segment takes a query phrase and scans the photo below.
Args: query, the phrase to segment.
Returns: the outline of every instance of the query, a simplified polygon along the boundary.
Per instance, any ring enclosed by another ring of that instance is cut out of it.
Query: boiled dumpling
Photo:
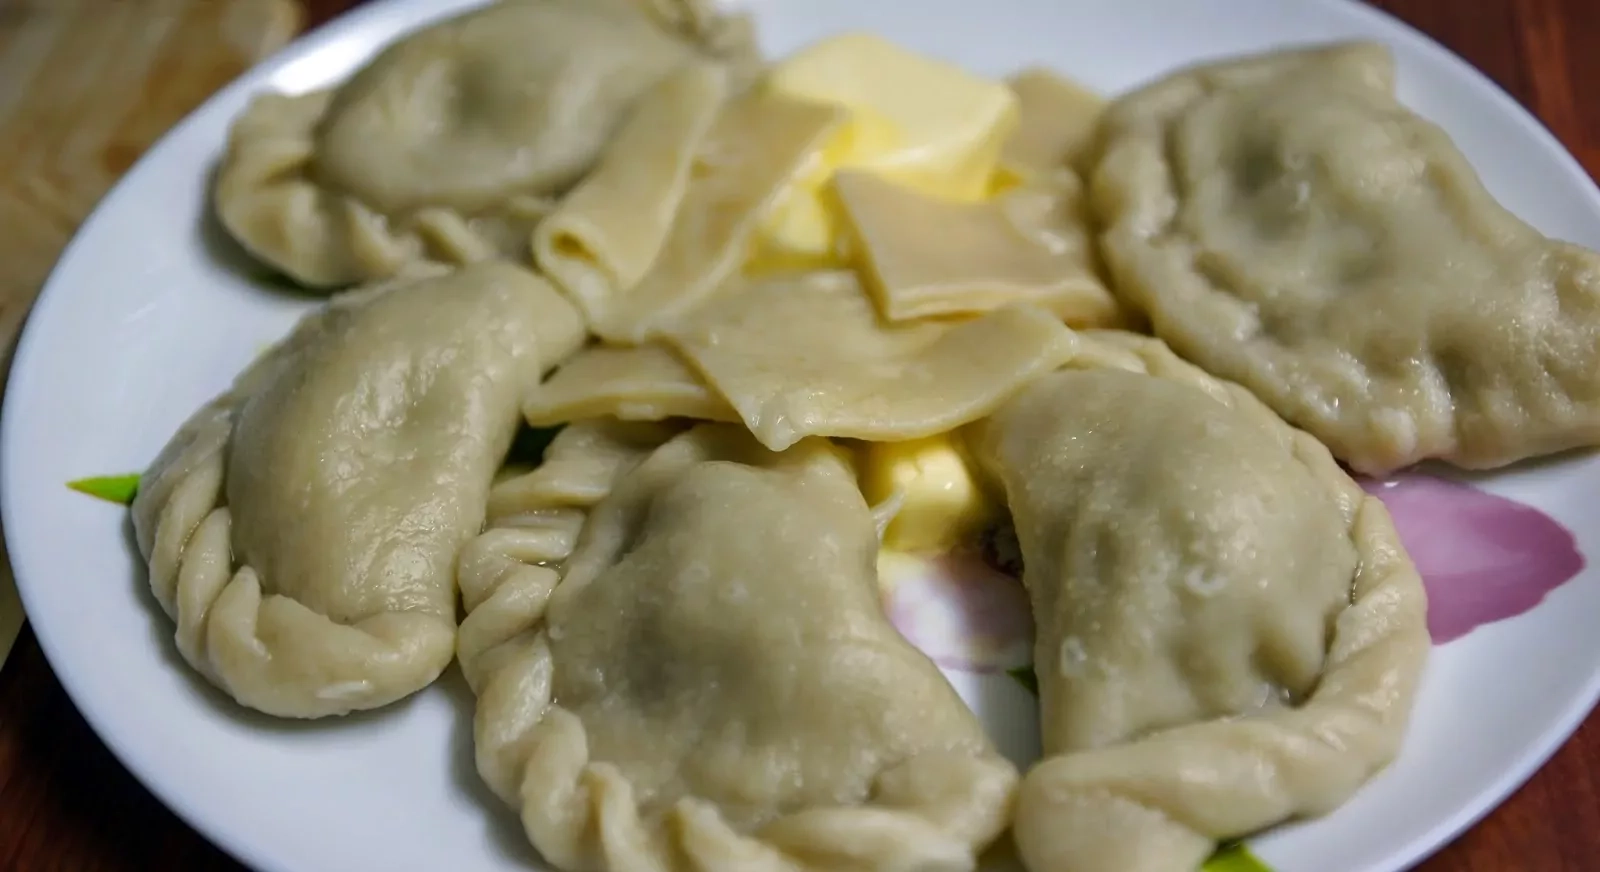
[[[1147,312],[1156,333],[1204,369],[1247,386],[1285,418],[1319,438],[1356,471],[1378,475],[1430,457],[1477,469],[1600,441],[1600,255],[1546,237],[1498,205],[1442,129],[1410,112],[1395,97],[1393,60],[1381,45],[1358,43],[1279,52],[1184,70],[1116,101],[1103,119],[1103,146],[1091,188],[1092,205],[1104,226],[1103,253],[1122,293]]]
[[[1012,513],[1038,632],[1035,651],[1046,759],[1028,774],[1020,795],[1013,832],[1031,872],[1192,872],[1222,839],[1242,836],[1289,818],[1324,813],[1337,806],[1397,754],[1428,646],[1423,588],[1380,501],[1364,494],[1315,439],[1284,424],[1242,388],[1213,379],[1180,360],[1157,340],[1117,333],[1090,333],[1068,368],[1036,380],[969,433],[973,455],[1004,494]]]
[[[1346,492],[1331,489],[1296,451],[1290,431],[1254,402],[1198,390],[1180,378],[1153,377],[1102,353],[1076,357],[1072,367],[1037,380],[976,430],[974,453],[1001,483],[1014,516],[1039,632],[1037,653],[1045,750],[1057,753],[1102,747],[1162,728],[1304,698],[1320,675],[1333,619],[1347,604],[1358,555],[1347,534]]]
[[[133,509],[134,526],[156,598],[177,624],[177,648],[190,664],[243,705],[284,717],[317,717],[382,706],[428,685],[452,660],[456,631],[454,565],[458,549],[480,530],[492,478],[516,430],[520,398],[548,368],[583,342],[582,316],[549,284],[518,267],[491,262],[444,275],[436,270],[341,295],[314,313],[182,427],[145,475]]]
[[[571,555],[590,510],[611,493],[619,479],[685,428],[660,422],[625,422],[603,417],[571,423],[555,434],[535,468],[505,475],[491,490],[486,529],[462,549],[456,571],[466,615],[460,626],[457,654],[465,678],[480,698],[475,747],[479,770],[502,798],[513,795],[516,787],[510,781],[527,735],[542,716],[545,703],[523,689],[544,680],[548,672],[547,651],[540,622],[549,595],[560,578],[560,568]]]
[[[711,46],[689,37],[715,31],[724,43],[730,30],[719,25],[695,29],[683,15],[669,24],[634,0],[503,0],[413,32],[386,49],[337,89],[292,96],[269,94],[258,97],[234,125],[213,196],[223,224],[249,251],[304,285],[327,288],[390,275],[419,259],[462,264],[499,256],[526,258],[533,228],[592,166],[611,136],[657,82],[687,64],[722,61],[717,52],[743,52],[727,44]]]
[[[566,425],[549,443],[538,466],[506,475],[491,489],[486,529],[462,549],[456,570],[466,614],[458,637],[458,659],[473,691],[484,694],[488,677],[506,671],[498,681],[503,693],[514,693],[519,681],[535,679],[543,667],[541,649],[532,645],[546,596],[559,577],[557,569],[570,555],[590,509],[608,495],[619,478],[685,428],[670,423],[623,422],[603,416]],[[542,709],[523,709],[527,722],[504,718],[504,709],[494,708],[502,716],[479,732],[477,748],[481,771],[503,772],[495,762],[504,753],[517,754],[516,744]]]
[[[762,444],[779,451],[810,435],[894,442],[938,434],[983,417],[1028,380],[1061,364],[1073,353],[1073,334],[1048,312],[1030,305],[1011,305],[965,320],[883,323],[854,274],[845,270],[780,275],[726,291],[674,326],[667,339],[733,408]]]
[[[593,417],[564,426],[551,440],[536,466],[502,477],[491,490],[488,513],[491,526],[502,522],[514,525],[519,517],[549,509],[566,508],[588,509],[609,494],[615,477],[685,428],[671,423],[624,422],[612,417]]]
[[[898,635],[880,610],[874,568],[877,543],[873,522],[843,451],[815,438],[774,454],[731,425],[703,425],[667,443],[615,481],[615,490],[592,510],[575,552],[554,568],[505,576],[520,590],[483,599],[525,604],[520,621],[505,620],[510,609],[491,608],[485,621],[504,642],[485,644],[474,613],[463,627],[463,662],[476,677],[479,699],[476,723],[480,771],[500,796],[518,807],[532,844],[558,869],[657,870],[892,870],[971,869],[977,852],[1004,829],[1016,774],[933,663]],[[493,669],[475,668],[465,646],[469,639],[496,662]]]

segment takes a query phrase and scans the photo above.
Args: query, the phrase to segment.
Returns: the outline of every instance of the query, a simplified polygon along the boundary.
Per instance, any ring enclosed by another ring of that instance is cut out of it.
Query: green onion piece
[[[131,504],[137,492],[141,476],[137,472],[132,474],[92,477],[69,482],[67,486],[72,489],[103,500],[125,506]]]
[[[1202,872],[1273,872],[1270,868],[1252,854],[1243,842],[1234,842],[1222,845],[1202,866]]]
[[[1038,683],[1036,673],[1031,665],[1008,670],[1007,674],[1025,688],[1036,696],[1038,695]]]

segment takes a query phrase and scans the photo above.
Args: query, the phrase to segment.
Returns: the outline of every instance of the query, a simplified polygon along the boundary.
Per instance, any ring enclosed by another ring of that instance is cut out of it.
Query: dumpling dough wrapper
[[[535,566],[503,575],[518,591],[490,596],[462,629],[463,659],[478,686],[477,734],[480,771],[499,795],[517,807],[534,846],[558,868],[612,870],[965,870],[1006,825],[1015,773],[932,662],[899,636],[881,611],[875,578],[876,530],[843,450],[811,438],[782,453],[768,452],[737,426],[708,424],[676,437],[616,479],[613,492],[591,511],[576,551],[554,568]],[[493,670],[476,669],[467,642],[498,660]],[[490,626],[504,642],[489,645],[480,630]],[[507,620],[511,601],[523,605],[521,620]]]
[[[312,718],[383,706],[430,684],[453,659],[456,632],[454,567],[459,548],[479,532],[492,479],[517,428],[520,398],[544,371],[578,347],[585,336],[581,316],[553,287],[530,272],[504,263],[486,263],[451,273],[432,271],[341,295],[311,314],[182,427],[146,472],[131,512],[155,597],[176,623],[177,648],[193,667],[243,705],[283,717]]]
[[[1091,150],[1100,116],[1107,104],[1103,97],[1045,67],[1028,67],[1008,78],[1006,84],[1018,98],[1019,126],[1004,146],[1000,161],[1003,173],[1017,179],[1027,179],[1056,172],[1063,167],[1077,168],[1082,157]]]
[[[574,197],[598,190],[590,206],[613,203],[614,207],[574,216],[559,212],[535,239],[540,262],[587,314],[592,331],[611,344],[638,344],[660,337],[675,321],[693,311],[738,275],[760,222],[818,158],[832,133],[848,119],[846,111],[838,106],[752,92],[727,102],[692,150],[677,148],[682,140],[672,141],[673,163],[687,177],[684,185],[634,184],[628,179],[647,153],[664,148],[663,131],[646,129],[641,136],[617,140],[605,163]],[[598,240],[618,240],[627,237],[637,246],[648,239],[651,258],[628,258],[647,270],[599,269],[605,260]],[[617,220],[624,205],[650,214],[625,223]],[[569,220],[575,217],[587,219],[586,233],[574,235]],[[566,255],[552,259],[561,239],[567,240]],[[650,161],[664,161],[664,154],[652,153]]]
[[[524,417],[531,426],[542,427],[593,418],[613,418],[636,421],[658,421],[675,418],[730,422],[740,419],[723,397],[713,391],[676,350],[658,341],[635,346],[592,345],[570,358],[549,379],[534,389],[523,405]]]
[[[1031,872],[1193,872],[1222,840],[1243,836],[1288,819],[1331,812],[1398,754],[1429,645],[1424,589],[1382,503],[1362,491],[1316,440],[1284,423],[1244,389],[1207,376],[1151,337],[1091,332],[1068,368],[1035,381],[967,434],[980,467],[1003,492],[1012,513],[1038,632],[1035,647],[1045,758],[1028,773],[1019,795],[1013,835]]]
[[[851,238],[851,249],[882,317],[894,322],[986,312],[1010,303],[1026,302],[1040,306],[1074,327],[1111,327],[1119,318],[1118,306],[1095,272],[1091,242],[1081,204],[1081,183],[1071,170],[1063,167],[982,202],[962,203],[924,194],[867,172],[840,171],[832,186]]]
[[[1498,204],[1445,132],[1396,100],[1394,61],[1380,44],[1353,43],[1300,49],[1220,62],[1179,72],[1115,101],[1102,120],[1103,143],[1091,186],[1091,204],[1103,226],[1103,252],[1120,293],[1148,314],[1155,334],[1210,373],[1245,385],[1292,424],[1311,432],[1356,471],[1377,476],[1431,457],[1469,468],[1493,468],[1527,457],[1600,442],[1600,255],[1546,237]]]
[[[541,654],[532,647],[548,591],[559,577],[559,569],[572,553],[589,510],[610,494],[617,480],[686,427],[671,423],[619,421],[613,418],[599,417],[568,424],[551,440],[538,464],[531,469],[502,470],[502,478],[491,488],[486,529],[462,549],[456,571],[466,615],[458,637],[458,659],[471,689],[482,694],[487,678],[507,666],[520,675],[539,668]],[[506,771],[485,762],[497,759],[508,742],[518,740],[528,725],[502,722],[479,734],[476,745],[480,772]]]
[[[588,172],[613,134],[654,86],[687,63],[751,64],[754,46],[728,43],[730,33],[749,31],[706,18],[701,3],[618,0],[501,0],[415,31],[392,44],[339,87],[299,95],[265,94],[256,97],[232,127],[212,197],[223,226],[251,253],[305,286],[328,289],[393,275],[407,265],[423,260],[458,264],[498,257],[527,260],[531,233],[560,197]],[[665,11],[687,6],[693,9],[664,20]]]
[[[614,295],[637,285],[661,254],[688,189],[697,158],[723,109],[727,89],[726,72],[720,65],[692,62],[664,79],[645,98],[606,147],[592,172],[535,229],[532,240],[533,256],[540,269],[570,295],[592,324],[601,322]]]
[[[675,325],[666,339],[733,408],[762,445],[778,451],[812,435],[879,441],[900,441],[939,434],[983,417],[1031,379],[1060,365],[1074,353],[1074,335],[1056,317],[1036,306],[1014,303],[966,320],[926,320],[895,324],[883,322],[854,274],[847,270],[777,275],[728,288]]]

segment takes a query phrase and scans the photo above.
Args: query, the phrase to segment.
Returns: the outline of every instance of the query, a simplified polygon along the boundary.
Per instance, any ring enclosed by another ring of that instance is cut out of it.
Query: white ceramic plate
[[[364,8],[274,57],[214,98],[162,141],[103,202],[65,253],[29,322],[15,360],[3,417],[3,510],[10,553],[36,633],[71,697],[120,759],[182,817],[248,864],[274,872],[528,869],[535,862],[512,815],[482,789],[470,761],[470,698],[457,676],[390,710],[330,723],[288,724],[242,713],[183,669],[171,641],[172,628],[146,592],[123,511],[64,488],[68,479],[142,469],[183,419],[313,303],[258,284],[204,214],[206,171],[218,156],[227,126],[251,93],[267,88],[300,91],[335,81],[396,35],[471,0],[395,0]],[[1487,811],[1538,767],[1588,711],[1600,690],[1600,571],[1577,571],[1578,551],[1600,550],[1600,460],[1572,458],[1497,474],[1478,486],[1537,508],[1543,515],[1462,491],[1400,490],[1455,520],[1402,528],[1433,583],[1520,588],[1528,611],[1435,648],[1404,754],[1398,763],[1335,815],[1252,840],[1257,854],[1280,872],[1356,872],[1403,869]],[[1548,233],[1600,248],[1600,198],[1582,170],[1538,124],[1478,73],[1429,41],[1378,13],[1336,0],[914,0],[754,0],[766,48],[776,54],[840,29],[868,29],[991,75],[1040,61],[1111,94],[1198,58],[1308,41],[1367,36],[1390,44],[1400,60],[1403,99],[1448,128],[1503,202]],[[1027,754],[1033,730],[1015,711],[1029,704],[1005,677],[957,675],[958,682],[1014,754]],[[1541,570],[1577,575],[1536,606]],[[1544,566],[1555,551],[1567,555],[1565,568]]]

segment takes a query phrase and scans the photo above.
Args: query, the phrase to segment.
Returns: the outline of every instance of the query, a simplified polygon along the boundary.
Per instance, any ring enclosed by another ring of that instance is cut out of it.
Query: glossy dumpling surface
[[[631,0],[502,0],[411,33],[387,48],[345,83],[332,90],[294,96],[270,94],[258,97],[234,125],[214,196],[222,222],[248,250],[306,286],[333,287],[392,274],[418,259],[461,263],[501,256],[526,258],[533,228],[593,165],[607,142],[654,86],[681,65],[710,57],[713,52]]]
[[[612,493],[592,509],[576,551],[562,563],[560,584],[527,598],[542,605],[527,630],[503,623],[504,644],[525,652],[479,678],[479,769],[501,795],[518,806],[533,845],[560,869],[971,869],[973,856],[1004,828],[1015,770],[994,751],[977,720],[929,660],[898,635],[882,613],[875,580],[876,530],[842,451],[814,438],[781,453],[768,452],[735,425],[704,425],[665,444],[615,481]]]
[[[980,428],[977,452],[1002,480],[1022,547],[1038,636],[1035,661],[1040,680],[1044,748],[1049,753],[1100,747],[1168,726],[1240,713],[1305,697],[1320,674],[1334,616],[1346,606],[1356,558],[1340,499],[1294,453],[1283,426],[1267,416],[1244,414],[1189,384],[1113,367],[1062,370],[1034,381]]]
[[[1148,314],[1156,333],[1204,369],[1247,386],[1284,417],[1317,437],[1356,470],[1377,475],[1431,457],[1478,469],[1600,440],[1600,256],[1546,237],[1498,205],[1445,133],[1395,99],[1393,58],[1379,45],[1358,43],[1295,50],[1234,60],[1179,72],[1116,101],[1104,116],[1102,153],[1091,186],[1091,201],[1104,229],[1102,250],[1121,291]]]
[[[177,646],[188,662],[241,703],[277,716],[316,717],[381,706],[427,685],[449,664],[455,647],[455,554],[482,525],[490,483],[517,426],[519,399],[550,365],[576,348],[583,338],[581,317],[548,283],[510,264],[485,264],[454,273],[433,272],[341,295],[307,318],[183,427],[147,472],[133,508],[135,529],[156,597],[177,623]]]
[[[685,428],[668,423],[625,422],[603,417],[575,422],[562,428],[548,445],[534,468],[506,468],[490,492],[486,529],[464,547],[458,560],[457,576],[466,613],[458,638],[458,661],[471,688],[485,698],[478,721],[476,752],[480,770],[500,795],[509,796],[513,789],[501,779],[512,776],[512,764],[501,762],[503,756],[521,754],[521,743],[543,712],[537,695],[526,696],[527,682],[543,682],[549,667],[540,635],[540,622],[548,595],[559,579],[559,568],[571,555],[590,509],[610,494],[618,479]],[[487,690],[492,680],[498,691]]]
[[[546,509],[561,508],[588,509],[609,494],[616,477],[684,428],[670,423],[623,422],[611,417],[593,417],[562,427],[550,441],[536,466],[513,471],[505,470],[492,489],[489,504],[490,525],[498,522],[515,523],[517,517]]]
[[[1380,502],[1364,494],[1314,439],[1285,425],[1242,388],[1206,376],[1152,339],[1117,333],[1087,334],[1070,367],[1035,381],[970,432],[973,455],[1004,492],[1012,513],[1038,632],[1035,649],[1046,759],[1028,773],[1016,813],[1016,841],[1031,872],[1190,872],[1224,839],[1242,836],[1294,816],[1324,813],[1340,803],[1397,754],[1428,645],[1423,589]]]

